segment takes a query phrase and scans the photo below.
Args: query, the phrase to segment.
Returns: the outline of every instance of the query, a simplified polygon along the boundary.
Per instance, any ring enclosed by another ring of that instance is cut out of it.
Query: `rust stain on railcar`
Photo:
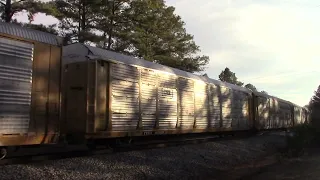
[[[31,133],[30,134],[26,134],[8,135],[1,135],[0,138],[0,146],[12,146],[29,145],[46,144],[57,143],[58,139],[59,139],[59,135],[58,133],[50,134],[38,134],[30,135]]]

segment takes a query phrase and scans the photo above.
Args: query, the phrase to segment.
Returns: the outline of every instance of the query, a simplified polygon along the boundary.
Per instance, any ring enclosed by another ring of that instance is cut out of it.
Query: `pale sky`
[[[187,32],[193,35],[196,42],[200,47],[202,51],[201,53],[209,56],[211,60],[205,72],[210,77],[218,80],[218,76],[225,67],[229,67],[237,75],[238,79],[246,83],[251,83],[256,86],[259,90],[265,90],[270,94],[290,101],[299,105],[303,106],[308,103],[314,91],[320,84],[320,35],[320,25],[319,21],[320,17],[320,2],[313,0],[167,0],[167,4],[176,7],[176,14],[180,15],[186,24]],[[37,15],[34,23],[51,24],[57,22],[54,18],[41,15]],[[18,19],[26,22],[27,17],[19,14]]]

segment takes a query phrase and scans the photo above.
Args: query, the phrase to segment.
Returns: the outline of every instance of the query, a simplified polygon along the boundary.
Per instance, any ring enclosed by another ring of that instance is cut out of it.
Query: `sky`
[[[176,7],[175,13],[180,16],[186,24],[185,26],[188,33],[194,35],[194,41],[200,46],[201,54],[210,56],[210,62],[203,73],[207,73],[210,78],[218,79],[218,76],[225,67],[229,67],[231,71],[235,72],[239,80],[245,83],[250,83],[257,87],[257,89],[266,91],[270,94],[297,104],[303,106],[307,104],[320,83],[320,25],[319,21],[320,17],[320,3],[315,0],[166,0],[167,5]],[[34,23],[47,25],[58,22],[54,18],[43,15],[36,15]],[[22,13],[15,16],[18,20],[26,22],[28,18]]]

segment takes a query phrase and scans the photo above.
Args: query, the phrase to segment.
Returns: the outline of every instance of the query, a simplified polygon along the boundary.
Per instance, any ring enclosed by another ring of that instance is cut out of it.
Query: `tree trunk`
[[[82,37],[80,43],[84,43],[85,42],[85,38],[86,24],[86,5],[85,0],[82,5],[82,14],[81,23],[81,27]]]
[[[78,32],[79,36],[78,38],[80,43],[84,43],[85,41],[86,22],[86,0],[84,0],[79,2],[79,23]]]
[[[104,31],[103,38],[103,49],[106,49],[106,42],[107,44],[106,39],[107,33],[105,32]]]
[[[11,0],[6,0],[5,10],[4,14],[5,12],[5,22],[9,23],[9,21],[10,23],[13,15],[12,12]]]
[[[113,26],[115,13],[115,3],[113,0],[112,13],[112,17],[110,19],[110,25],[109,29],[110,29],[108,33],[109,37],[108,35],[108,43],[107,50],[110,50],[111,49],[112,39]]]

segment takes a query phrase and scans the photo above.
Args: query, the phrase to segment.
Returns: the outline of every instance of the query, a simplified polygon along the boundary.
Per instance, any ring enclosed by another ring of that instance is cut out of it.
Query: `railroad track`
[[[52,152],[48,153],[44,152],[19,156],[13,156],[6,159],[0,160],[0,166],[18,164],[25,164],[51,160],[57,160],[61,159],[91,156],[97,155],[108,154],[123,152],[136,150],[140,150],[156,148],[162,148],[166,147],[186,145],[203,143],[207,142],[218,141],[232,140],[248,138],[248,137],[255,136],[250,133],[244,133],[235,136],[229,135],[223,136],[215,135],[200,137],[174,138],[167,140],[161,140],[139,141],[133,142],[128,145],[118,145],[107,148],[99,148],[92,150],[87,149],[83,148],[84,149],[79,149],[75,148],[67,151],[63,151],[57,152]],[[259,135],[264,135],[262,134],[256,134]]]

